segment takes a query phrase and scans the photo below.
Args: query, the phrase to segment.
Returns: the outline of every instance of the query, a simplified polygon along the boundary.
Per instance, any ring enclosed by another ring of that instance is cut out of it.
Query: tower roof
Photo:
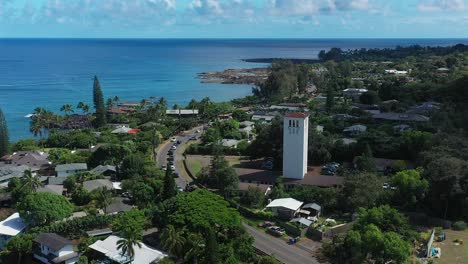
[[[305,118],[309,117],[309,114],[308,113],[300,112],[290,112],[292,113],[288,113],[284,116],[286,117],[295,118]]]

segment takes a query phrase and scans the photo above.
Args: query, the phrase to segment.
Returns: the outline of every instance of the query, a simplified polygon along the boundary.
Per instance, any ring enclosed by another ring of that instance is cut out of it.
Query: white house
[[[190,109],[177,109],[173,110],[166,110],[166,114],[169,115],[197,115],[199,114],[199,110],[197,109],[192,110]]]
[[[394,69],[388,69],[390,70],[385,70],[385,74],[398,75],[404,75],[408,74],[408,71],[401,71]]]
[[[238,143],[239,145],[240,140],[232,139],[222,139],[221,144],[223,147],[236,148],[237,148]]]
[[[87,164],[85,163],[69,163],[71,164],[67,164],[57,165],[55,169],[56,172],[58,177],[65,177],[81,172],[87,171]]]
[[[286,178],[299,179],[303,179],[307,171],[308,147],[308,134],[309,114],[299,112],[287,113],[284,118],[283,145],[283,176]]]
[[[343,132],[345,135],[355,137],[353,136],[358,136],[366,132],[367,128],[367,127],[363,125],[358,124],[356,125],[355,125],[348,127],[343,130]]]
[[[300,209],[303,203],[303,202],[296,200],[292,198],[283,198],[279,199],[276,199],[269,203],[266,207],[268,209],[272,211],[275,215],[283,218],[292,219]]]
[[[0,222],[0,249],[3,249],[4,246],[7,241],[11,238],[19,234],[23,229],[27,227],[27,224],[23,222],[22,218],[20,217],[19,213],[15,213],[10,216],[4,220]]]
[[[34,258],[42,263],[49,264],[72,264],[77,262],[79,257],[78,253],[73,249],[73,243],[69,240],[54,233],[42,233],[33,240],[36,246],[33,252]]]
[[[141,247],[135,246],[134,249],[135,253],[133,261],[128,255],[122,254],[121,250],[117,248],[117,243],[121,238],[117,236],[112,235],[103,240],[99,240],[88,247],[101,255],[105,259],[109,260],[109,263],[126,263],[145,264],[156,263],[168,255],[158,250],[149,247],[143,243],[141,243]],[[107,263],[106,261],[101,263]]]
[[[297,111],[309,111],[306,104],[296,103],[282,103],[280,104],[271,106],[270,109],[275,110],[280,110]]]

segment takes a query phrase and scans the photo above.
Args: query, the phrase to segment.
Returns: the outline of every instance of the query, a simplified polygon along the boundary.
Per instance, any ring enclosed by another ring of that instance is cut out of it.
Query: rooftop
[[[15,213],[10,216],[4,220],[0,222],[0,235],[15,236],[19,233],[25,228],[26,228],[27,224],[23,222],[22,218],[20,217],[19,213]]]
[[[309,114],[308,113],[298,112],[290,112],[292,113],[288,113],[284,116],[286,117],[293,118],[305,118],[309,117]]]
[[[99,240],[88,247],[92,249],[103,254],[108,258],[115,261],[119,262],[122,258],[121,250],[117,248],[117,242],[122,239],[116,235],[112,235],[103,240]],[[141,247],[134,247],[135,254],[133,263],[144,264],[149,264],[162,259],[168,255],[156,249],[151,248],[145,244],[141,242]]]
[[[87,164],[85,163],[69,163],[71,164],[66,164],[58,165],[56,166],[55,171],[72,171],[83,170],[87,170]]]
[[[90,171],[90,173],[98,175],[102,174],[107,171],[117,172],[116,171],[116,166],[110,165],[99,165]]]
[[[113,183],[110,181],[106,179],[98,179],[94,180],[91,180],[83,182],[83,188],[88,191],[91,191],[100,188],[105,187],[109,190],[112,190],[113,188]]]
[[[281,207],[289,209],[295,211],[299,209],[302,206],[303,202],[301,202],[292,198],[283,198],[279,199],[276,199],[269,203],[266,207],[268,208],[277,207]]]
[[[69,245],[73,245],[72,241],[69,240],[65,238],[54,233],[41,233],[41,234],[37,236],[34,240],[34,242],[44,245],[51,249],[55,251],[58,251],[64,247]]]

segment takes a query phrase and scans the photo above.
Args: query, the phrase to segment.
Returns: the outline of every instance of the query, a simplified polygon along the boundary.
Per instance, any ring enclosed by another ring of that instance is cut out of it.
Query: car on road
[[[195,132],[196,133],[201,133],[201,131],[197,129]]]
[[[178,145],[182,143],[180,140],[177,140],[176,143]]]
[[[167,169],[166,165],[164,165],[160,168],[165,171],[167,170]]]
[[[271,226],[267,228],[267,232],[275,236],[279,237],[284,235],[285,234],[285,230],[277,226]]]
[[[169,156],[167,159],[167,161],[174,161],[174,157],[173,156]]]
[[[176,172],[174,172],[173,175],[174,178],[179,178],[179,174]]]
[[[175,166],[174,165],[170,165],[171,170],[175,170]]]
[[[188,139],[194,141],[197,140],[197,137],[195,136],[193,136]]]
[[[275,224],[274,222],[266,221],[265,222],[259,223],[258,226],[261,227],[267,227],[274,226]]]
[[[172,148],[174,150],[178,149],[177,148],[177,146],[173,145]]]
[[[184,189],[180,187],[178,189],[179,192],[184,192]]]
[[[172,137],[171,140],[171,142],[176,142],[178,140],[174,137]]]

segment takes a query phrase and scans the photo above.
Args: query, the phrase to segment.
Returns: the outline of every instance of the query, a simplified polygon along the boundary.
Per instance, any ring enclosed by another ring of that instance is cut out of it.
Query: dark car
[[[197,137],[195,136],[193,136],[188,139],[190,140],[197,140]]]

